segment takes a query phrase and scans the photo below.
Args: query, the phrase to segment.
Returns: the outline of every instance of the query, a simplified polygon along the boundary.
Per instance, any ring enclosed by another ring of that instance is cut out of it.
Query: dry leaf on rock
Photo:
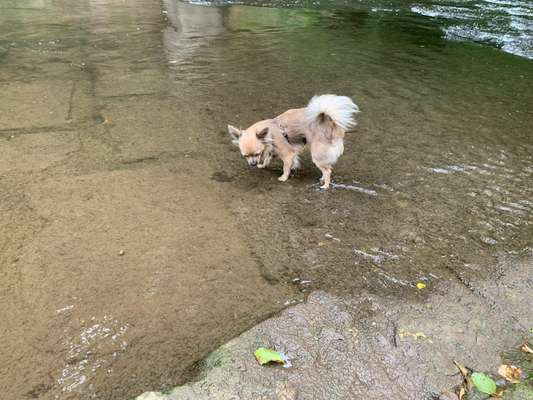
[[[533,354],[533,348],[532,350],[526,342],[521,348],[521,351],[525,353]]]
[[[461,392],[459,393],[460,399],[461,400],[464,395],[466,390],[470,391],[472,388],[473,384],[471,378],[470,372],[466,367],[454,360],[454,363],[462,374],[466,388],[461,388],[462,392],[463,391],[462,396]]]
[[[500,366],[497,373],[508,381],[512,383],[518,383],[520,382],[522,377],[522,373],[521,369],[513,365],[510,365],[504,364]]]
[[[407,337],[412,337],[416,339],[429,339],[427,335],[425,333],[421,332],[410,332],[405,330],[401,330],[398,332],[398,336],[402,338]]]
[[[466,367],[454,360],[454,363],[460,371],[461,373],[465,379],[469,376],[469,372]]]

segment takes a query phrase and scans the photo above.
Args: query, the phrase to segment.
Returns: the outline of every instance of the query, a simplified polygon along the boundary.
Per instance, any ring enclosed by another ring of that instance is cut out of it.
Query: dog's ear
[[[233,144],[238,145],[239,143],[239,139],[242,133],[241,130],[231,125],[227,125],[228,132],[232,141]]]
[[[262,141],[264,140],[269,131],[269,129],[270,128],[266,127],[264,128],[256,134],[257,138]]]

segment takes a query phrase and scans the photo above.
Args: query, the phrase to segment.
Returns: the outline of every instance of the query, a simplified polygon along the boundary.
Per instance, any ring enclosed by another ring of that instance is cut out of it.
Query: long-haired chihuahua
[[[286,182],[292,169],[296,169],[299,165],[299,156],[308,144],[313,162],[323,174],[320,180],[322,190],[330,187],[332,167],[343,153],[344,149],[343,139],[346,132],[356,125],[354,114],[360,111],[358,107],[349,97],[328,94],[313,97],[306,108],[291,109],[272,119],[259,121],[244,130],[228,125],[228,131],[233,143],[237,145],[250,166],[264,168],[270,164],[273,156],[277,156],[283,161],[283,173],[277,180]]]

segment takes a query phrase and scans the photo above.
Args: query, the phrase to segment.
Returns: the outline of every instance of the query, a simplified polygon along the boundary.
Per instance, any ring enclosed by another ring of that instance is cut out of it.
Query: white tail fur
[[[334,123],[345,131],[346,131],[353,127],[357,124],[352,114],[359,112],[359,108],[349,97],[326,94],[327,95],[314,96],[310,101],[305,111],[307,123],[312,124],[318,121],[322,113],[323,114],[327,115]]]

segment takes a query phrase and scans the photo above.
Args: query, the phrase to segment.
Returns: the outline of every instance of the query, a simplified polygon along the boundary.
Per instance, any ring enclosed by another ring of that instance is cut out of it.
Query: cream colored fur
[[[283,182],[288,179],[291,170],[299,166],[298,157],[308,144],[313,162],[321,171],[322,175],[320,180],[322,190],[330,187],[332,168],[344,151],[343,139],[345,132],[354,127],[356,123],[353,116],[359,109],[349,97],[329,95],[314,96],[305,108],[291,109],[273,119],[263,120],[256,123],[243,131],[228,124],[228,131],[232,139],[233,143],[237,145],[250,166],[261,168],[267,167],[274,155],[280,157],[283,163],[283,173],[278,179]]]

